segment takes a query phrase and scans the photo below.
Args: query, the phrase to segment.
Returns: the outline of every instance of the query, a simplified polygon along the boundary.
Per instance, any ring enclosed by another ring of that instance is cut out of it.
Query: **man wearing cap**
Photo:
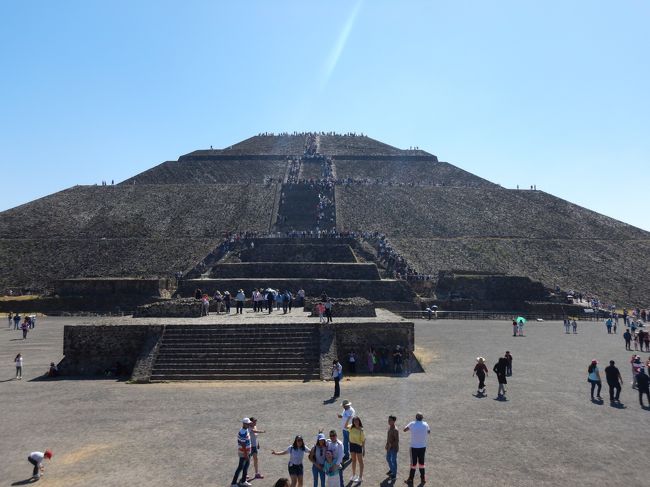
[[[344,487],[343,474],[344,448],[343,443],[338,439],[337,434],[335,430],[331,430],[329,433],[329,439],[327,442],[327,450],[332,452],[333,459],[335,460],[338,466],[340,481],[340,487]]]
[[[249,418],[243,418],[242,423],[242,427],[239,432],[237,437],[239,462],[230,487],[239,487],[237,486],[249,487],[252,485],[247,480],[247,473],[250,462],[251,446],[251,441],[249,428],[252,422]],[[242,474],[240,483],[237,480],[240,473]]]
[[[349,430],[347,429],[356,413],[349,400],[344,400],[341,404],[343,408],[343,412],[337,415],[341,420],[341,428],[343,432],[343,439],[344,455],[343,460],[347,460],[349,457]]]
[[[45,452],[41,452],[37,451],[31,452],[28,458],[29,463],[33,464],[33,472],[32,479],[39,479],[43,472],[45,468],[43,463],[45,459],[51,460],[53,454],[50,449],[46,449]]]
[[[417,412],[415,421],[410,422],[403,430],[405,432],[411,431],[410,445],[411,459],[411,464],[409,476],[405,483],[409,485],[413,484],[416,466],[419,466],[419,471],[421,480],[420,483],[423,484],[426,482],[425,477],[425,455],[430,429],[428,424],[423,421],[423,413]]]

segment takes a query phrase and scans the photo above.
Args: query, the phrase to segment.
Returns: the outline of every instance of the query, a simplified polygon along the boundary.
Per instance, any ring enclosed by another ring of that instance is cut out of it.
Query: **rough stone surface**
[[[179,299],[172,299],[143,305],[136,308],[133,316],[136,318],[153,317],[200,317],[202,312],[202,302],[193,298],[181,298]]]

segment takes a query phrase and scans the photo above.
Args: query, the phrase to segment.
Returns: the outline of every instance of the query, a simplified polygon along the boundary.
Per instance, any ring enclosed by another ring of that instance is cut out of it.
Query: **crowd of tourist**
[[[195,291],[194,298],[201,301],[202,305],[202,316],[209,316],[211,309],[218,315],[222,313],[230,314],[233,306],[235,306],[236,314],[243,314],[243,309],[248,301],[252,306],[253,312],[265,312],[272,313],[274,309],[277,311],[282,310],[284,314],[290,313],[294,306],[300,307],[304,306],[305,291],[301,288],[294,293],[287,289],[283,291],[270,288],[254,288],[250,293],[250,297],[247,297],[243,289],[239,289],[234,296],[227,290],[224,291],[216,290],[211,297],[200,289],[198,287]]]
[[[313,446],[308,445],[302,435],[296,435],[287,447],[271,450],[272,455],[288,456],[287,469],[290,480],[282,477],[275,483],[275,487],[303,487],[306,467],[310,465],[314,487],[344,487],[344,470],[349,466],[351,471],[350,484],[361,484],[367,467],[364,460],[366,451],[366,435],[361,417],[348,399],[341,402],[342,409],[337,415],[342,438],[340,439],[335,428],[330,430],[327,437],[321,428],[315,436]],[[242,426],[237,435],[237,453],[238,463],[230,487],[251,487],[251,480],[265,478],[260,471],[258,455],[258,435],[269,433],[257,427],[257,419],[253,417],[242,418]],[[421,484],[426,483],[425,459],[430,429],[422,413],[417,412],[413,421],[406,424],[402,431],[409,434],[409,473],[405,483],[413,486],[417,469]],[[397,416],[390,414],[387,421],[388,425],[384,449],[388,471],[385,475],[389,481],[395,481],[397,476],[398,458],[400,447],[399,431],[397,427]],[[251,459],[253,459],[255,473],[249,477],[248,473]]]

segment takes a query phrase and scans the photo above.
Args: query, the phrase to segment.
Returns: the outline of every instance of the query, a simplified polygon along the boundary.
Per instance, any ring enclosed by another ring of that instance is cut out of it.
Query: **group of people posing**
[[[243,289],[239,289],[234,297],[226,290],[223,294],[217,289],[212,297],[205,293],[200,289],[196,289],[194,298],[202,301],[202,315],[209,315],[210,310],[214,310],[218,315],[222,312],[229,314],[234,301],[237,314],[242,314],[246,301],[250,301],[254,312],[265,312],[272,313],[273,309],[279,310],[282,309],[285,314],[291,311],[294,305],[299,306],[304,306],[305,291],[301,289],[296,292],[295,295],[288,290],[282,291],[271,289],[256,288],[251,292],[249,300],[246,296]]]
[[[366,436],[362,421],[349,400],[344,400],[341,404],[342,410],[337,416],[340,420],[340,425],[343,437],[340,439],[335,429],[330,430],[327,436],[321,431],[316,435],[313,446],[308,446],[302,435],[297,435],[286,448],[272,450],[271,455],[288,455],[288,473],[290,480],[285,478],[279,480],[274,484],[279,487],[303,487],[305,464],[311,464],[314,487],[344,487],[344,469],[351,467],[350,483],[361,485],[366,465],[364,461],[366,444]],[[257,428],[257,420],[251,417],[242,419],[242,426],[237,436],[238,464],[230,487],[251,487],[250,480],[264,478],[259,469],[258,455],[259,451],[257,436],[266,432]],[[418,469],[421,484],[426,483],[425,470],[425,457],[430,428],[419,411],[413,420],[403,428],[403,432],[410,432],[410,466],[408,478],[404,482],[412,486]],[[389,415],[387,420],[388,426],[385,446],[387,469],[386,478],[394,481],[397,477],[399,442],[399,431],[396,424],[398,419],[393,415]],[[248,476],[248,470],[252,459],[255,472],[253,476]]]

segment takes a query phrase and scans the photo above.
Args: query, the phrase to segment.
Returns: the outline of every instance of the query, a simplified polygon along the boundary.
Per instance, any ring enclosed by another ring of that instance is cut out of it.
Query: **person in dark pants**
[[[337,399],[340,395],[340,380],[342,376],[342,366],[337,358],[333,361],[332,372],[332,378],[335,384],[334,393],[333,397]]]
[[[619,398],[623,381],[619,370],[615,365],[615,361],[611,360],[610,359],[609,366],[605,368],[605,373],[607,382],[609,389],[610,403],[619,402]]]
[[[272,291],[269,291],[267,294],[267,301],[268,313],[271,314],[273,309],[273,304],[275,299]]]
[[[506,357],[501,357],[498,361],[493,367],[493,371],[496,375],[498,380],[498,392],[497,399],[501,400],[505,400],[505,386],[507,383],[506,375],[507,361]]]
[[[425,458],[426,448],[430,431],[429,425],[423,421],[423,415],[419,411],[416,415],[416,420],[409,423],[403,430],[405,432],[411,431],[410,445],[411,464],[409,476],[405,483],[409,485],[413,485],[416,467],[419,467],[420,479],[422,484],[426,482],[425,475]]]
[[[625,341],[626,350],[631,350],[631,342],[632,336],[628,328],[626,330],[623,335],[623,337]]]
[[[252,485],[247,480],[247,474],[250,463],[250,457],[252,449],[249,428],[252,422],[249,418],[243,418],[242,423],[242,427],[239,432],[237,437],[239,462],[231,483],[231,487],[236,487],[240,486],[249,487]],[[240,472],[241,474],[241,481],[237,482]]]
[[[648,376],[645,372],[643,368],[641,368],[636,378],[639,395],[639,401],[641,406],[645,407],[643,403],[643,395],[645,394],[648,399],[648,407],[650,407],[650,380]]]
[[[487,375],[488,370],[484,362],[486,360],[482,357],[477,357],[477,364],[475,365],[473,375],[476,375],[478,377],[479,385],[478,383],[477,395],[485,394],[485,379]]]
[[[512,376],[512,367],[513,357],[510,352],[511,351],[507,351],[506,350],[504,358],[505,357],[507,361],[506,370],[506,376],[508,377]]]
[[[51,460],[53,454],[50,449],[46,449],[44,453],[36,451],[31,453],[28,457],[28,461],[33,465],[33,470],[32,479],[40,479],[41,473],[45,468],[43,463],[45,459]]]

